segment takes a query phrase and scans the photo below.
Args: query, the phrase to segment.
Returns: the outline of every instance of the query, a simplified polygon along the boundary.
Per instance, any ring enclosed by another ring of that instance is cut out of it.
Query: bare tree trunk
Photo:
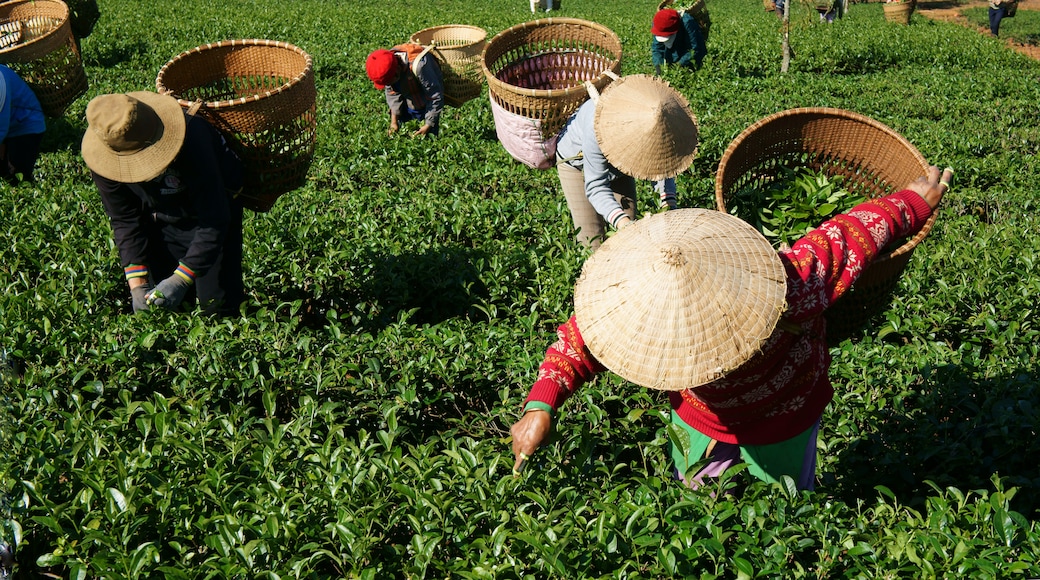
[[[781,72],[784,73],[788,72],[791,56],[789,37],[789,19],[790,5],[795,0],[786,0],[783,6],[782,29],[782,59]]]

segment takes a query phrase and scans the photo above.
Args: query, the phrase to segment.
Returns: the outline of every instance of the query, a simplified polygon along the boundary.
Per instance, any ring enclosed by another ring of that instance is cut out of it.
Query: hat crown
[[[138,152],[159,140],[162,136],[163,126],[157,114],[151,107],[137,99],[125,94],[113,94],[96,98],[89,104],[87,112],[88,125],[108,148],[118,154],[130,154]]]
[[[397,75],[397,63],[394,54],[391,50],[383,49],[379,49],[370,53],[366,61],[366,73],[370,80],[379,88],[388,84]]]
[[[696,120],[684,96],[661,79],[645,75],[631,75],[612,82],[597,101],[594,122],[594,129],[598,143],[608,162],[622,173],[640,179],[657,180],[675,176],[689,167],[695,155],[698,141],[698,130]]]
[[[587,349],[607,368],[624,378],[645,387],[674,391],[698,387],[726,375],[752,358],[772,335],[786,304],[786,271],[777,252],[753,226],[725,212],[696,208],[683,208],[651,215],[611,235],[584,264],[574,292],[575,316]]]
[[[668,8],[660,10],[654,16],[652,24],[652,34],[659,36],[669,36],[678,32],[680,24],[681,18],[679,14],[676,10]]]
[[[675,268],[681,268],[686,266],[688,262],[686,255],[681,248],[675,245],[672,245],[661,249],[662,257],[662,262],[666,265]]]

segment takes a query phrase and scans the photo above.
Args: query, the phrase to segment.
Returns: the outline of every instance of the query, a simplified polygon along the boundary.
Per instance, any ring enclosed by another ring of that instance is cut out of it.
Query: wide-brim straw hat
[[[594,121],[594,128],[600,148],[609,163],[623,173],[639,179],[657,180],[675,176],[688,168],[696,155],[698,142],[698,124],[686,98],[662,79],[648,75],[629,75],[612,82],[597,100]]]
[[[138,91],[124,94],[107,94],[97,96],[88,103],[86,114],[88,126],[82,141],[82,156],[90,169],[103,177],[122,183],[138,183],[150,180],[160,175],[178,155],[184,142],[186,125],[185,116],[178,102],[174,97],[147,91]]]
[[[786,304],[786,275],[778,255],[767,240],[750,225],[734,216],[713,210],[688,208],[668,211],[644,218],[614,234],[588,259],[576,284],[574,302],[578,326],[590,352],[605,366],[628,381],[650,388],[671,391],[697,387],[721,378],[753,357],[773,332]]]

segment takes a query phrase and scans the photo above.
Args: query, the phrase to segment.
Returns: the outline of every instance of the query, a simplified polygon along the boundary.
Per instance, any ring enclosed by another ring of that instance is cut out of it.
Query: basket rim
[[[239,46],[258,46],[288,49],[304,57],[305,63],[303,70],[293,78],[278,87],[248,96],[228,100],[206,101],[202,104],[208,109],[222,109],[254,102],[285,92],[300,82],[313,72],[313,59],[307,52],[296,46],[287,42],[261,39],[234,39],[205,44],[185,51],[175,56],[161,68],[156,78],[156,88],[159,93],[173,96],[171,91],[161,82],[168,68],[185,59],[208,50]],[[182,107],[188,107],[197,102],[176,98]]]
[[[565,89],[528,89],[505,83],[492,74],[486,63],[486,52],[495,42],[500,37],[528,28],[532,28],[557,24],[573,24],[585,26],[605,32],[621,45],[620,39],[614,31],[603,25],[592,21],[569,17],[549,17],[520,23],[510,27],[498,33],[488,41],[481,54],[481,67],[490,87],[505,89],[514,94],[538,98],[551,98],[588,92],[584,83]],[[596,79],[591,81],[597,89],[602,89],[604,79],[609,78],[606,73],[617,67],[620,62],[620,54],[605,71],[600,73]]]
[[[7,53],[12,53],[19,50],[50,39],[50,37],[70,22],[71,12],[67,4],[60,0],[8,0],[6,1],[0,1],[0,6],[6,8],[13,7],[24,4],[36,4],[53,5],[62,10],[61,21],[59,25],[53,28],[43,35],[35,38],[27,42],[6,47],[0,50],[0,54]]]
[[[716,171],[715,190],[717,209],[726,212],[722,180],[726,166],[734,152],[748,137],[766,125],[786,117],[804,116],[809,117],[828,117],[844,119],[865,124],[887,134],[907,150],[910,154],[922,167],[922,175],[926,175],[929,164],[923,155],[910,141],[890,127],[868,116],[844,109],[828,107],[800,107],[782,111],[763,117],[742,131],[728,146],[722,156]],[[932,228],[937,217],[937,208],[926,221],[918,232],[899,246],[883,254],[874,260],[874,264],[898,257],[913,251],[918,244],[926,237]]]
[[[464,29],[482,33],[482,36],[478,39],[470,41],[464,44],[452,45],[443,48],[453,48],[451,49],[465,48],[482,42],[486,42],[487,38],[487,31],[479,26],[459,24],[448,24],[430,27],[419,30],[410,35],[409,41],[419,43],[414,39],[421,34],[450,29]],[[442,48],[436,42],[431,42],[432,45]]]

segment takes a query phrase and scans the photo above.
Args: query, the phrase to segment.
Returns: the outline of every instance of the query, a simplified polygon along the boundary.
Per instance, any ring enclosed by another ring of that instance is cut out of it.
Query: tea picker
[[[410,43],[406,43],[387,49],[374,50],[366,59],[366,73],[376,88],[384,91],[390,117],[389,134],[397,132],[401,123],[413,120],[421,120],[422,124],[414,135],[438,135],[440,118],[444,105],[445,93],[443,77],[438,61],[429,53],[432,48]]]
[[[651,44],[652,61],[655,72],[659,77],[662,65],[676,65],[691,69],[699,69],[706,54],[707,27],[710,23],[704,1],[700,0],[691,8],[678,10],[670,7],[673,0],[666,0],[660,4],[652,20],[651,33],[653,37]]]
[[[688,168],[696,154],[698,139],[697,122],[685,97],[663,80],[647,75],[631,75],[614,80],[600,95],[590,86],[593,96],[578,108],[561,131],[556,143],[557,170],[579,242],[593,249],[598,248],[608,224],[615,228],[625,227],[635,219],[636,190],[634,178],[653,181],[662,208],[676,207],[676,187],[674,177]]]
[[[931,167],[920,177],[896,193],[859,204],[849,212],[830,219],[786,249],[777,252],[760,232],[735,216],[713,210],[689,208],[655,214],[625,228],[607,240],[585,264],[575,288],[575,314],[558,329],[556,342],[549,347],[523,407],[523,416],[510,428],[516,473],[548,438],[556,413],[570,396],[598,373],[608,369],[637,385],[668,392],[674,431],[680,434],[671,447],[675,476],[694,488],[739,463],[747,463],[751,474],[770,483],[790,475],[801,489],[813,490],[816,461],[816,440],[822,413],[834,394],[828,375],[830,359],[823,313],[848,289],[888,243],[918,231],[932,215],[949,186],[953,170]]]
[[[45,117],[38,99],[32,90],[15,71],[0,63],[0,178],[12,185],[16,184],[20,174],[22,180],[30,183],[34,181],[34,172],[46,126]]]
[[[207,313],[235,314],[244,296],[242,277],[242,227],[243,207],[236,194],[242,187],[242,165],[220,132],[199,116],[186,114],[174,97],[143,91],[101,95],[89,101],[86,112],[88,127],[82,139],[82,154],[92,176],[111,224],[135,312],[157,308],[174,310],[195,297]]]

